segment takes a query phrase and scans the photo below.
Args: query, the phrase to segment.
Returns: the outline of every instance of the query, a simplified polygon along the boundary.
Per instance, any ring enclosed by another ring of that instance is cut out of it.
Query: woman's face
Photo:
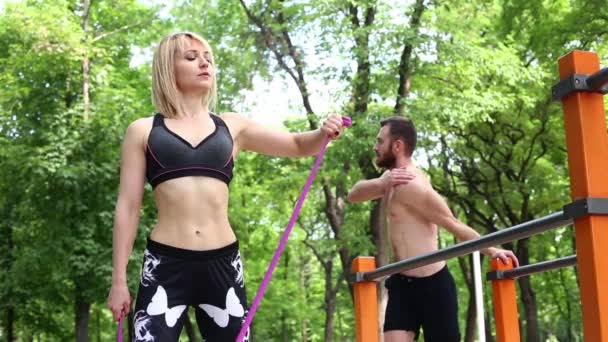
[[[186,38],[184,50],[176,52],[175,65],[175,71],[177,87],[183,93],[206,94],[211,88],[215,79],[215,72],[211,52],[198,41],[190,38]]]

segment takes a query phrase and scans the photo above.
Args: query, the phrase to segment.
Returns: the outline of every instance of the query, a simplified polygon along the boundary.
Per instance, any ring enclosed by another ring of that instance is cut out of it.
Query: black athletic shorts
[[[457,312],[457,301],[455,284],[451,274],[446,266],[435,274],[427,277],[411,277],[400,274],[391,275],[385,282],[385,286],[388,290],[388,300],[385,318],[384,331],[399,330],[412,331],[416,333],[417,340],[421,326],[424,332],[425,341],[432,342],[445,342],[460,341]]]
[[[235,341],[248,311],[242,264],[237,242],[218,249],[203,251],[185,250],[148,240],[143,260],[142,274],[134,314],[134,330],[135,341],[149,341],[176,342],[179,338],[189,306],[193,306],[200,333],[207,342]],[[244,341],[248,341],[249,333]]]

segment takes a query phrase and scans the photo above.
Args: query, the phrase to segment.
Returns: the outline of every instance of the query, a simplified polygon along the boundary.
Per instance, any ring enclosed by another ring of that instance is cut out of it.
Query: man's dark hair
[[[411,156],[416,146],[417,140],[417,135],[416,130],[414,124],[412,120],[408,118],[395,116],[390,118],[384,119],[380,122],[381,127],[388,125],[389,127],[389,134],[393,140],[401,139],[407,146],[409,150],[405,153],[409,156]]]

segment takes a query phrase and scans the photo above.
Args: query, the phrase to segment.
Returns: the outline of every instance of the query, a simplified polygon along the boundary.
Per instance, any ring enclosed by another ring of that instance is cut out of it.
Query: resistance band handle
[[[297,202],[289,222],[284,232],[263,280],[251,306],[237,338],[235,342],[242,342],[246,335],[250,325],[268,285],[273,272],[285,247],[290,233],[295,223],[308,192],[311,186],[326,150],[326,148],[330,140],[328,136],[325,140],[317,157],[314,165],[302,192]],[[351,117],[343,116],[342,119],[344,128],[352,125]]]
[[[352,126],[352,120],[351,118],[347,116],[343,116],[342,118],[343,124],[344,127],[348,127]]]

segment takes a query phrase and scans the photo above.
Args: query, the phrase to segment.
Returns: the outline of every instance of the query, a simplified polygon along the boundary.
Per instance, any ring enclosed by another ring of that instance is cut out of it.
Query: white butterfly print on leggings
[[[235,280],[237,284],[241,287],[244,287],[243,266],[240,254],[240,251],[238,251],[235,257],[231,262],[232,267],[233,267],[236,273],[236,277]]]
[[[146,311],[150,315],[165,315],[165,319],[167,326],[171,327],[175,326],[176,323],[186,308],[186,305],[178,305],[169,309],[168,304],[168,299],[167,294],[165,290],[162,286],[158,286],[157,290],[151,301],[148,305]]]
[[[214,321],[219,327],[225,328],[228,324],[230,316],[237,317],[243,317],[244,313],[244,309],[240,302],[239,298],[236,296],[234,288],[231,287],[228,291],[226,295],[226,308],[224,309],[208,304],[200,304],[199,307],[205,311]]]
[[[151,334],[150,331],[151,320],[144,310],[138,310],[134,315],[134,333],[136,342],[154,342],[154,338]]]
[[[160,257],[157,257],[146,249],[144,252],[144,261],[142,270],[142,274],[141,283],[144,287],[148,286],[156,280],[154,273],[155,269],[161,263]]]

